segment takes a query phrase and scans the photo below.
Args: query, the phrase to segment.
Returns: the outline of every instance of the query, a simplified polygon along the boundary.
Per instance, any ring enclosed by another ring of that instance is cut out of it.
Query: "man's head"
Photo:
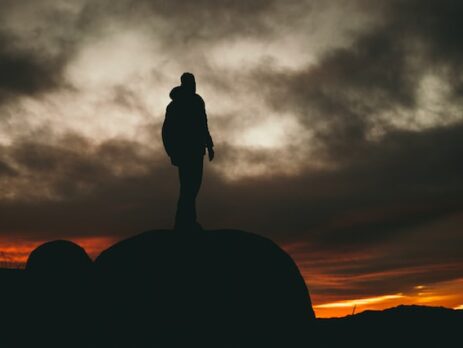
[[[195,92],[196,94],[196,85],[195,78],[193,74],[188,72],[186,72],[182,74],[181,79],[181,86],[187,91],[194,94]]]

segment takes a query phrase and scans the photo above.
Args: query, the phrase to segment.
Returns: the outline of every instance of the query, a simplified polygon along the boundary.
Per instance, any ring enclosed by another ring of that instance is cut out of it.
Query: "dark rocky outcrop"
[[[307,288],[293,260],[275,244],[268,239],[249,233],[233,230],[205,231],[188,234],[170,231],[150,231],[120,242],[102,253],[95,261],[96,270],[101,286],[99,316],[103,320],[104,342],[124,346],[257,347],[295,347],[306,335],[314,321],[314,317]]]
[[[93,264],[81,247],[71,242],[61,241],[47,243],[36,249],[31,255],[25,271],[0,269],[0,347],[193,347],[335,347],[344,346],[450,347],[460,340],[463,317],[463,310],[415,306],[402,306],[382,311],[368,311],[344,318],[320,319],[315,321],[306,286],[296,266],[289,256],[268,239],[240,231],[222,230],[183,234],[172,231],[157,231],[147,232],[121,242],[103,252]]]
[[[45,276],[71,277],[82,276],[87,275],[92,266],[92,261],[83,248],[72,242],[64,240],[57,240],[42,244],[31,252],[26,264],[26,272],[42,277]]]
[[[27,335],[20,336],[18,340],[23,340],[23,346],[86,347],[89,340],[95,338],[94,324],[92,318],[94,295],[93,263],[83,248],[70,241],[59,240],[45,243],[31,252],[26,265],[26,287],[24,293],[24,302],[27,314],[24,318]]]
[[[10,282],[1,293],[12,297],[7,300],[9,306],[2,305],[4,321],[0,321],[0,346],[13,347],[257,347],[298,347],[314,329],[315,321],[307,288],[293,260],[271,240],[253,234],[234,230],[176,232],[168,230],[146,232],[118,243],[102,253],[93,263],[81,247],[69,241],[55,241],[43,244],[31,253],[24,271],[0,272],[1,278]]]

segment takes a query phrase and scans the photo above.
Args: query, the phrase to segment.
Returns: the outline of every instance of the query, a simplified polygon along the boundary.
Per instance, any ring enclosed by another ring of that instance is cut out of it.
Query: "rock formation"
[[[106,322],[105,337],[128,345],[134,343],[134,339],[160,346],[268,347],[272,346],[287,347],[305,337],[314,318],[307,287],[294,262],[286,253],[270,240],[253,234],[234,230],[221,230],[184,233],[169,231],[150,231],[120,242],[102,253],[95,261],[96,271],[101,284],[102,314]]]

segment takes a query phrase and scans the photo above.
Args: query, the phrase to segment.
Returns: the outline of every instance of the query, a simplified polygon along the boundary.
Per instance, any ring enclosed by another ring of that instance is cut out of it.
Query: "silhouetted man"
[[[190,73],[184,73],[181,77],[181,85],[174,88],[170,93],[171,101],[167,107],[165,119],[162,130],[162,136],[165,149],[171,160],[172,164],[178,167],[180,183],[180,191],[175,222],[175,229],[200,228],[197,219],[195,202],[201,184],[203,171],[203,157],[207,148],[210,162],[214,157],[213,142],[208,129],[207,118],[204,101],[196,92],[196,85],[194,75]]]

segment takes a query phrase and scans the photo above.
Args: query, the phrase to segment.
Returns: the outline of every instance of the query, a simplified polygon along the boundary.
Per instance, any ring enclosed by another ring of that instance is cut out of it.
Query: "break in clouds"
[[[124,1],[3,1],[0,13],[0,229],[1,238],[43,239],[114,235],[119,238],[153,228],[171,227],[177,195],[177,175],[164,153],[159,136],[170,89],[179,83],[180,74],[189,70],[197,76],[198,90],[205,100],[217,154],[215,162],[208,164],[199,203],[199,218],[206,228],[239,228],[269,236],[292,252],[310,282],[312,274],[324,274],[311,285],[312,292],[344,297],[406,291],[417,284],[449,281],[463,277],[461,252],[463,215],[463,108],[463,44],[462,4],[458,1],[302,1]]]

